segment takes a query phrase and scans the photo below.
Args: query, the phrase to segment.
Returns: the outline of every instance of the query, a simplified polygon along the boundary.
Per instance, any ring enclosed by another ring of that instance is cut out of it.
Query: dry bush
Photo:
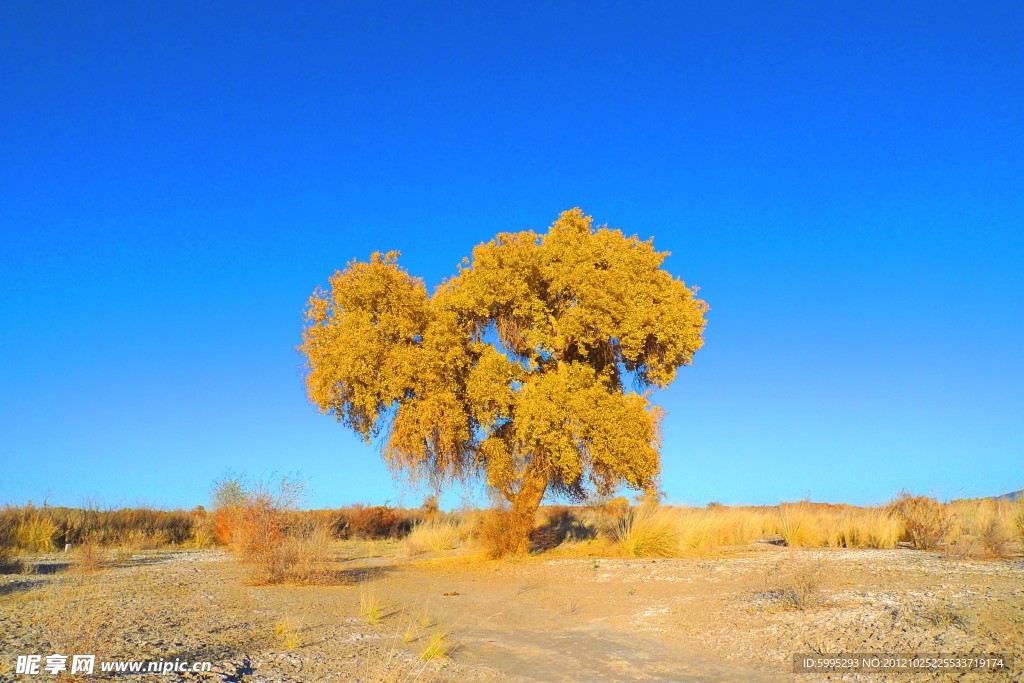
[[[888,549],[895,548],[900,538],[905,532],[904,521],[882,509],[873,508],[866,511],[857,522],[855,542],[850,547],[862,547]]]
[[[820,605],[824,599],[823,587],[827,584],[830,573],[827,566],[819,560],[800,558],[792,558],[786,562],[778,565],[769,570],[764,579],[766,589],[757,595],[787,609],[808,610]]]
[[[230,548],[251,566],[250,581],[258,586],[286,582],[304,584],[322,583],[333,575],[329,567],[331,534],[327,523],[312,521],[303,524],[294,510],[305,495],[305,483],[285,476],[274,485],[263,482],[250,486],[240,478],[229,478],[218,483],[215,488],[214,499],[216,505],[214,529],[218,537],[227,537]]]
[[[70,568],[75,571],[82,573],[87,573],[96,572],[108,566],[110,559],[107,552],[95,541],[89,540],[73,547],[71,557]]]
[[[519,526],[522,522],[519,518],[508,511],[497,509],[492,509],[479,516],[474,535],[484,550],[485,554],[492,559],[523,554],[529,550],[528,543],[528,533],[524,534]]]
[[[953,627],[966,631],[971,624],[971,616],[961,607],[952,601],[939,601],[916,609],[914,613],[918,620],[929,626],[942,629]]]
[[[250,581],[257,585],[266,585],[284,583],[307,585],[328,583],[334,575],[330,565],[331,558],[330,545],[333,539],[327,526],[317,526],[312,528],[290,530],[281,536],[279,541],[263,548],[260,554],[253,559],[253,565],[250,571]]]
[[[190,512],[178,511],[161,511],[142,508],[101,511],[93,507],[75,508],[45,506],[39,509],[30,504],[20,508],[9,506],[0,511],[0,526],[13,526],[13,545],[26,552],[50,552],[67,544],[77,545],[89,541],[105,546],[127,545],[131,546],[160,547],[184,543],[192,536],[193,530],[205,517],[205,511],[197,509]]]
[[[28,552],[39,552],[44,553],[53,551],[54,539],[58,530],[52,519],[41,511],[30,511],[20,521],[15,531],[15,540],[18,547]]]
[[[357,505],[350,509],[345,516],[346,526],[345,530],[348,537],[364,539],[379,539],[399,536],[403,521],[394,509],[383,506],[369,506]]]
[[[680,551],[680,528],[678,515],[672,509],[645,505],[631,511],[620,523],[615,532],[615,542],[620,552],[629,557],[670,557],[678,555]]]
[[[935,499],[923,496],[913,496],[904,492],[891,505],[893,513],[904,522],[906,538],[917,548],[925,550],[940,547],[951,530],[952,521],[945,507]]]

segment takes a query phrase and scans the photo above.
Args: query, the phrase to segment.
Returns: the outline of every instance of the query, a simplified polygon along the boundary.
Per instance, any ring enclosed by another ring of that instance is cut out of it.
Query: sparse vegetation
[[[384,608],[382,600],[375,590],[367,587],[364,585],[360,587],[360,597],[359,606],[360,614],[368,625],[376,625],[384,618]]]
[[[279,621],[275,624],[274,633],[276,639],[280,646],[288,651],[292,651],[298,648],[301,644],[301,636],[293,621],[289,617]]]
[[[420,653],[420,658],[425,661],[430,661],[441,658],[448,657],[456,648],[456,644],[450,639],[450,634],[447,630],[440,628],[436,628],[429,635],[423,648]]]
[[[106,566],[109,562],[109,557],[107,552],[97,542],[88,539],[87,541],[74,547],[71,559],[71,567],[76,571],[86,573],[98,571]]]
[[[964,630],[970,625],[971,619],[959,605],[952,601],[946,600],[935,602],[919,608],[916,612],[916,616],[927,625],[943,629],[952,627]]]

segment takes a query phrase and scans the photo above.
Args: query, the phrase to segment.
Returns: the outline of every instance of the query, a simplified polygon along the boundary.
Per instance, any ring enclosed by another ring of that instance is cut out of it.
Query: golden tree
[[[368,262],[353,261],[330,278],[330,290],[317,289],[309,300],[301,350],[308,360],[307,391],[311,401],[368,440],[383,433],[383,455],[393,470],[428,479],[435,485],[481,473],[511,504],[511,525],[522,549],[543,496],[549,491],[580,500],[591,489],[605,495],[623,485],[640,491],[652,488],[658,475],[661,410],[647,401],[652,387],[666,388],[701,346],[707,306],[692,289],[660,267],[668,253],[655,251],[653,244],[605,227],[593,228],[592,219],[577,208],[562,213],[545,235],[528,231],[502,234],[476,247],[455,276],[429,294],[423,282],[397,265],[398,252],[374,253]]]

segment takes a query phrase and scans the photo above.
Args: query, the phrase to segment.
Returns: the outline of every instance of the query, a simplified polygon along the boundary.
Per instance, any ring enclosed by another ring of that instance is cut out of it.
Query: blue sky
[[[211,481],[229,467],[252,474],[297,471],[310,480],[312,506],[334,506],[358,501],[418,504],[421,493],[403,495],[374,451],[306,403],[297,351],[304,301],[333,270],[374,250],[399,249],[405,266],[436,286],[475,245],[502,230],[545,229],[560,211],[577,205],[601,222],[647,237],[672,254],[665,267],[700,288],[711,307],[705,347],[658,402],[665,406],[663,486],[672,502],[768,503],[803,498],[860,503],[883,502],[901,488],[948,497],[994,494],[1024,486],[1024,87],[1024,6],[1017,2],[512,4],[236,3],[38,3],[15,0],[0,9],[0,501],[191,506],[206,501]]]

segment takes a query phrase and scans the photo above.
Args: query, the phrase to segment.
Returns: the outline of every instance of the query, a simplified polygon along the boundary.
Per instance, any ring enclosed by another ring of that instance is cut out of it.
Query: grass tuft
[[[301,637],[299,632],[292,621],[286,618],[280,621],[275,625],[274,632],[275,637],[281,646],[288,651],[292,651],[301,646]]]
[[[360,613],[368,625],[376,625],[384,618],[384,609],[382,601],[375,591],[364,586],[360,586]]]
[[[437,628],[430,635],[420,654],[420,659],[427,661],[431,661],[436,659],[445,658],[455,651],[457,645],[450,639],[448,630]]]
[[[680,552],[680,527],[678,517],[670,509],[651,506],[643,506],[627,513],[616,528],[614,539],[620,552],[629,557],[672,557]]]

